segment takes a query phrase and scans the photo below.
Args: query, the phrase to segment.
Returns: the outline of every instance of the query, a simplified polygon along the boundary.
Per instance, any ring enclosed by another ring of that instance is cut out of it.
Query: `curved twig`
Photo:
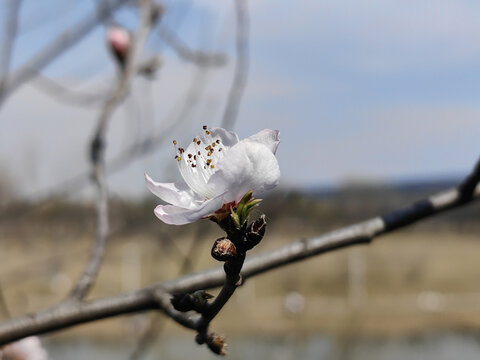
[[[134,44],[128,55],[125,68],[121,74],[118,86],[106,102],[98,119],[97,128],[91,142],[90,149],[90,154],[92,166],[92,177],[97,189],[98,196],[96,205],[97,211],[97,221],[96,240],[89,260],[81,276],[70,295],[70,299],[74,299],[79,300],[84,298],[92,286],[98,274],[105,253],[109,232],[108,205],[108,197],[106,184],[105,163],[105,139],[108,122],[114,110],[127,91],[135,71],[136,62],[143,47],[150,30],[151,22],[151,0],[141,0],[140,5],[141,20],[135,35]]]
[[[66,30],[41,50],[23,65],[11,74],[8,81],[1,90],[0,95],[0,104],[20,86],[32,78],[61,54],[73,46],[87,35],[100,23],[104,21],[121,6],[130,0],[113,0],[111,1],[103,1],[98,5],[94,17],[90,14],[72,28]]]
[[[249,25],[247,0],[234,0],[236,13],[236,59],[234,77],[229,93],[222,120],[222,127],[231,130],[234,128],[243,94],[247,85],[249,65]]]

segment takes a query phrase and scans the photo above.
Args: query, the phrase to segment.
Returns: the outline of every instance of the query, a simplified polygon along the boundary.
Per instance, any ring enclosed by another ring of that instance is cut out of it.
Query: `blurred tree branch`
[[[247,0],[234,0],[236,19],[236,57],[234,77],[228,96],[227,101],[222,120],[221,126],[226,129],[233,130],[239,110],[240,104],[247,84],[249,67],[249,29],[248,6]]]
[[[225,55],[220,53],[208,53],[198,50],[193,50],[188,47],[176,34],[165,26],[162,26],[160,30],[159,34],[164,40],[177,54],[180,58],[184,60],[192,63],[198,66],[207,67],[211,66],[216,67],[225,65],[227,60]]]
[[[105,140],[108,122],[115,108],[127,92],[131,81],[136,72],[137,63],[151,28],[152,13],[151,0],[139,0],[140,23],[134,37],[133,45],[130,48],[127,57],[125,68],[120,73],[120,77],[118,85],[106,102],[98,118],[96,130],[90,145],[90,157],[92,168],[92,177],[97,189],[97,200],[96,204],[97,218],[96,242],[92,251],[91,256],[83,273],[74,288],[71,294],[71,298],[79,300],[84,298],[94,283],[100,269],[101,264],[104,257],[109,231],[108,198],[105,169]]]
[[[97,300],[74,303],[64,303],[36,313],[11,319],[0,324],[0,344],[5,344],[30,335],[45,333],[88,322],[115,316],[148,310],[161,310],[169,317],[185,327],[196,330],[201,315],[176,311],[170,303],[170,294],[183,292],[187,293],[202,289],[208,289],[220,286],[224,283],[225,277],[221,268],[216,268],[202,272],[192,274],[169,281],[155,284],[135,291]],[[245,279],[296,262],[324,253],[350,246],[368,243],[379,236],[472,202],[480,198],[480,159],[471,174],[457,187],[437,194],[385,215],[377,217],[312,238],[300,240],[275,250],[252,257],[245,261],[241,275]]]
[[[0,65],[0,95],[3,91],[8,81],[8,72],[9,74],[13,48],[17,37],[18,27],[18,21],[20,9],[22,4],[22,0],[9,0],[7,6],[7,11],[5,15],[5,27],[3,32]]]
[[[0,89],[0,105],[19,87],[34,77],[39,72],[64,52],[72,47],[92,31],[97,25],[110,17],[118,8],[132,0],[105,0],[98,3],[94,16],[91,15],[87,16],[70,29],[68,29],[53,40],[24,64],[7,76],[8,80]]]

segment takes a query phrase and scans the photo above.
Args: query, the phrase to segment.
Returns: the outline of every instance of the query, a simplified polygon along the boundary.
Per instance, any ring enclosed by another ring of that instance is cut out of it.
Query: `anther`
[[[192,154],[188,154],[188,158],[192,158],[193,155]]]
[[[220,144],[220,140],[218,138],[216,141],[217,144]]]
[[[210,135],[210,131],[207,130],[206,133],[206,135]]]
[[[207,125],[204,125],[203,128],[205,131],[207,129]]]
[[[213,163],[210,167],[213,169],[214,167]]]
[[[216,145],[215,141],[213,144],[212,142],[212,147],[215,147]]]
[[[197,141],[197,145],[200,145],[201,143],[201,141]]]
[[[173,140],[173,144],[176,145],[177,145],[177,141],[175,140]]]
[[[179,155],[177,158],[178,163],[179,162],[181,161],[181,157]]]

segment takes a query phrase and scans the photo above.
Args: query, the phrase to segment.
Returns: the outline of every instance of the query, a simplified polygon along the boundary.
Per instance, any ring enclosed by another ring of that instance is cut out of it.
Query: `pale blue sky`
[[[459,175],[469,170],[480,153],[480,2],[466,0],[336,1],[318,0],[291,2],[266,0],[250,2],[251,64],[249,82],[236,128],[241,138],[266,127],[279,129],[283,135],[278,157],[281,165],[283,185],[299,187],[341,183],[350,179],[388,180]],[[22,194],[41,193],[47,186],[87,168],[85,142],[91,133],[98,110],[61,105],[29,86],[25,86],[10,99],[0,111],[0,168],[8,171]],[[174,114],[197,71],[177,58],[166,46],[153,39],[149,43],[149,52],[162,52],[165,64],[155,84],[137,81],[135,89],[153,89],[154,113],[147,109],[141,97],[133,102],[140,110],[127,106],[119,110],[111,128],[109,156],[136,139],[132,134],[147,134],[153,125],[160,126],[168,114]],[[232,1],[172,1],[166,1],[167,10],[164,20],[190,46],[233,54],[234,21]],[[25,29],[17,44],[14,65],[20,64],[63,28],[90,11],[94,1],[24,0],[21,26]],[[79,80],[95,85],[95,90],[104,88],[114,73],[103,45],[104,28],[100,27],[46,70],[47,74],[67,83]],[[233,72],[231,60],[227,68],[209,71],[204,94],[189,116],[189,126],[173,133],[171,138],[190,139],[203,124],[218,125]],[[173,152],[168,141],[152,155],[137,162],[109,180],[115,192],[126,195],[144,195],[143,172],[147,171],[161,181],[175,178],[174,164],[167,166]],[[117,20],[130,27],[135,26],[127,10],[117,15]],[[58,14],[51,14],[50,7],[55,4]],[[142,112],[142,125],[138,125],[138,111]],[[43,19],[49,20],[47,25],[38,24]]]

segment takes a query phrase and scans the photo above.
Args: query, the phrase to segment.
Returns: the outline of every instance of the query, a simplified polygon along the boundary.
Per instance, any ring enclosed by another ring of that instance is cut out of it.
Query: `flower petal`
[[[234,146],[235,144],[239,142],[238,136],[234,133],[227,130],[223,128],[213,128],[209,129],[210,133],[210,136],[214,138],[219,137],[223,145],[229,148],[230,147]]]
[[[266,146],[275,154],[277,149],[280,142],[280,132],[277,130],[265,129],[241,141],[252,141],[257,142]]]
[[[155,208],[154,213],[159,219],[168,224],[175,225],[181,225],[193,222],[201,218],[213,213],[222,207],[223,204],[222,195],[220,195],[204,202],[197,207],[188,209],[171,205],[160,205]]]
[[[266,191],[271,189],[278,184],[280,176],[280,171],[278,162],[270,147],[264,145],[259,142],[245,139],[239,142],[228,151],[224,158],[219,161],[216,172],[211,177],[208,184],[214,190],[216,194],[225,193],[224,198],[224,203],[240,200],[246,192],[253,190],[255,196],[259,196]]]
[[[145,174],[145,178],[147,187],[152,193],[160,198],[165,201],[173,205],[178,206],[185,208],[191,208],[195,206],[196,195],[192,192],[187,184],[177,183],[162,183],[156,182],[147,174]]]

